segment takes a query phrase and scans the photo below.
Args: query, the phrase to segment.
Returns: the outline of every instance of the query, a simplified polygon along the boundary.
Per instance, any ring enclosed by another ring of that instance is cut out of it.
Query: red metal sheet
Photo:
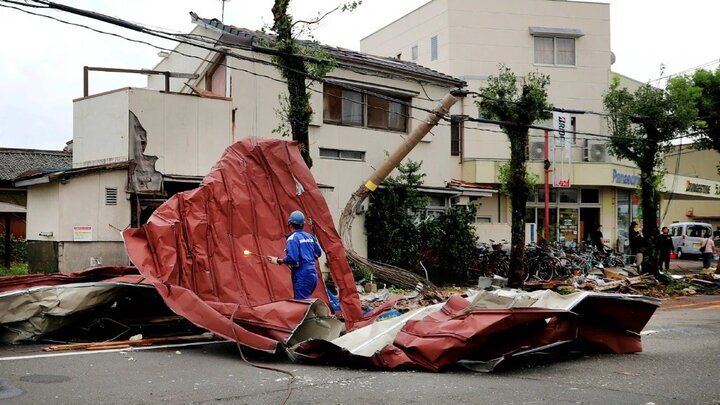
[[[282,256],[285,244],[287,215],[298,208],[308,217],[306,228],[317,236],[327,258],[331,277],[339,290],[339,298],[348,330],[370,320],[363,317],[352,273],[346,259],[344,249],[323,196],[298,151],[295,143],[276,140],[252,138],[234,144],[228,148],[199,188],[177,194],[156,210],[143,228],[126,230],[123,234],[130,258],[140,271],[157,289],[171,309],[195,323],[224,337],[261,350],[273,350],[278,342],[286,342],[294,329],[303,318],[310,303],[292,300],[292,289],[289,269],[284,266],[271,265],[263,257],[267,255]],[[328,302],[322,281],[312,297]],[[246,325],[251,319],[254,323],[252,329]],[[232,311],[237,322],[231,321]],[[248,249],[252,254],[243,254]]]
[[[368,357],[351,353],[355,345],[315,340],[299,344],[290,349],[292,355],[306,360],[339,359],[345,363],[367,367],[371,365],[381,369],[419,369],[439,371],[461,360],[479,361],[488,364],[488,371],[502,359],[552,347],[560,349],[564,347],[581,348],[591,352],[631,353],[642,351],[640,333],[659,304],[659,300],[647,297],[616,294],[582,294],[572,309],[555,309],[528,307],[495,309],[474,308],[469,301],[459,296],[452,296],[439,311],[431,313],[418,320],[407,320],[392,342]]]
[[[537,308],[485,309],[471,309],[469,301],[457,295],[451,297],[440,311],[429,315],[419,320],[409,320],[395,338],[393,344],[387,346],[373,357],[373,363],[382,368],[419,367],[433,371],[437,371],[462,359],[469,359],[487,361],[519,351],[574,339],[576,335],[575,321],[576,315],[569,311]]]
[[[16,276],[8,276],[0,277],[0,292],[10,291],[29,288],[39,286],[49,286],[73,283],[105,281],[114,282],[140,283],[144,281],[145,277],[139,274],[135,267],[117,266],[109,266],[107,267],[96,267],[76,272],[64,274],[65,273],[35,274]]]

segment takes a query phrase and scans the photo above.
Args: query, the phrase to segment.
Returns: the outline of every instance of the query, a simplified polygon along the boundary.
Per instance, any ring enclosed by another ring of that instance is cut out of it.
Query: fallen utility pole
[[[428,298],[442,299],[436,286],[431,282],[409,271],[394,266],[372,261],[359,255],[353,248],[352,241],[352,225],[357,211],[364,201],[399,164],[420,141],[439,121],[442,117],[448,114],[451,106],[458,100],[451,94],[447,94],[441,101],[427,116],[408,136],[404,141],[356,191],[352,194],[341,215],[339,232],[345,247],[346,253],[349,261],[361,267],[367,268],[379,278],[404,288],[417,289]]]

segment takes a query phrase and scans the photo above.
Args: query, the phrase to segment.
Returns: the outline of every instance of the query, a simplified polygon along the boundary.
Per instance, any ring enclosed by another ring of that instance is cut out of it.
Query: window
[[[436,36],[432,36],[434,37],[431,37],[430,45],[431,51],[431,61],[434,61],[438,59],[438,37]]]
[[[342,160],[365,161],[365,151],[342,150],[338,149],[320,148],[319,150],[319,154],[321,158]]]
[[[405,97],[362,94],[361,92],[345,89],[334,85],[326,84],[324,88],[324,123],[353,126],[362,126],[370,128],[389,130],[403,132],[407,132],[408,105],[411,99]]]
[[[447,200],[445,196],[429,194],[425,196],[428,198],[428,205],[423,209],[416,211],[417,219],[422,220],[438,217],[447,211]]]
[[[416,45],[411,48],[411,53],[412,61],[417,61],[418,57],[418,46]]]
[[[463,123],[462,118],[454,115],[451,119],[451,135],[450,139],[451,143],[451,156],[460,156],[461,152],[461,143],[463,126],[462,123]]]
[[[559,198],[559,202],[562,203],[577,203],[578,191],[579,190],[575,189],[569,188],[571,189],[562,189],[558,190]]]
[[[535,63],[540,64],[556,65],[571,66],[575,66],[576,62],[575,57],[575,38],[553,37],[535,36]]]
[[[597,189],[582,189],[581,192],[581,202],[584,204],[596,204],[600,202],[599,199],[599,190]]]

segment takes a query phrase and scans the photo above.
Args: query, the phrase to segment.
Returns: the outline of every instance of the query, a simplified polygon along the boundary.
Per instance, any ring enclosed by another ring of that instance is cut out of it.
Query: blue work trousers
[[[318,283],[316,270],[313,262],[307,264],[303,264],[296,268],[292,269],[292,280],[294,296],[294,299],[310,299]]]

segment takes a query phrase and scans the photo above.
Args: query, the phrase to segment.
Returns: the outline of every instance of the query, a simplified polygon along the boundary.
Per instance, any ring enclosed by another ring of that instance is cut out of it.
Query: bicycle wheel
[[[545,260],[540,262],[536,272],[536,277],[542,281],[545,282],[552,280],[553,276],[553,264],[549,260]]]

